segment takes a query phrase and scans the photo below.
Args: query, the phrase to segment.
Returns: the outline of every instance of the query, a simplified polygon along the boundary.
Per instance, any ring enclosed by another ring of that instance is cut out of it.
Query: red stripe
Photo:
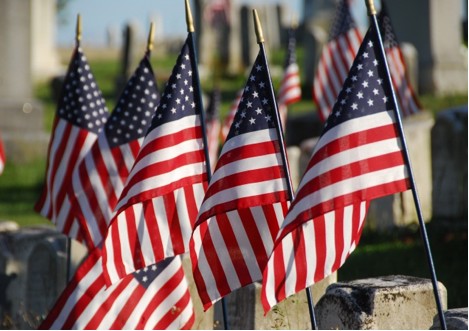
[[[168,328],[176,319],[182,318],[181,314],[187,305],[191,303],[191,299],[189,291],[186,291],[184,295],[176,302],[171,310],[166,314],[163,317],[156,325],[154,329],[159,330],[164,330]],[[185,323],[186,330],[188,323]],[[194,315],[192,312],[192,316]]]
[[[164,254],[165,250],[163,243],[164,239],[161,236],[160,230],[156,218],[156,213],[154,208],[153,201],[150,200],[142,202],[144,221],[145,222],[151,243],[151,247],[156,262],[164,258]]]
[[[125,210],[125,220],[127,227],[127,238],[120,238],[119,242],[124,241],[128,241],[131,252],[130,252],[133,258],[133,265],[135,270],[145,267],[145,263],[142,251],[140,240],[138,234],[138,230],[139,220],[136,219],[133,208],[129,208]],[[125,272],[119,275],[122,279],[128,272]],[[119,259],[119,263],[122,263],[123,259]],[[122,271],[124,268],[122,265]]]
[[[266,230],[263,228],[258,228],[252,213],[249,208],[247,209],[242,209],[238,210],[238,211],[243,228],[249,241],[255,255],[258,266],[260,271],[262,271],[267,263],[268,258],[271,252],[272,251],[266,251],[261,234],[260,233]],[[273,218],[269,219],[266,214],[265,216],[267,223],[277,223],[277,219]],[[219,227],[223,227],[225,224],[219,224]]]
[[[187,322],[187,323],[183,325],[180,329],[183,330],[190,330],[194,324],[195,320],[195,315],[193,311],[192,314],[190,318]]]
[[[138,283],[134,290],[130,294],[126,292],[126,297],[127,299],[124,305],[119,309],[119,313],[116,317],[115,321],[111,324],[110,330],[122,330],[125,324],[128,320],[133,311],[138,304],[140,300],[146,292],[146,288],[140,285],[136,280],[131,277],[126,277],[133,283]]]
[[[338,269],[341,265],[341,260],[342,254],[344,250],[344,222],[352,222],[349,219],[345,220],[344,217],[344,208],[339,208],[334,211],[335,218],[333,226],[334,228],[334,238],[335,254],[335,258],[334,263],[332,267],[332,272]]]
[[[275,297],[280,301],[286,298],[286,291],[285,287],[286,277],[286,271],[287,271],[284,259],[283,248],[281,244],[276,247],[274,252],[272,256],[274,258],[273,269],[274,279],[275,293]],[[267,300],[263,306],[269,305]]]
[[[247,266],[243,256],[234,232],[230,221],[225,213],[223,213],[216,216],[215,220],[217,224],[223,239],[226,249],[230,256],[230,259],[236,272],[237,277],[242,285],[246,285],[254,281],[250,276],[249,270]],[[214,274],[215,278],[217,281],[222,278],[226,278],[225,272],[221,270],[219,274]],[[227,294],[232,291],[230,289],[228,293],[220,292],[222,296]],[[213,226],[213,220],[209,227]]]
[[[314,274],[314,282],[318,281],[324,278],[324,269],[326,258],[327,246],[326,239],[326,235],[325,220],[324,215],[322,215],[316,218],[315,218],[313,222],[315,235],[316,261],[316,268]]]
[[[176,200],[174,196],[175,192],[172,192],[163,196],[163,200],[165,208],[165,214],[167,218],[168,224],[168,229],[170,234],[173,251],[176,255],[177,254],[185,252],[185,247],[177,208],[176,207]]]
[[[305,285],[307,281],[306,277],[307,273],[307,263],[308,263],[306,255],[306,249],[304,239],[303,231],[303,227],[301,226],[292,232],[292,237],[293,245],[294,249],[292,253],[294,253],[294,270],[296,270],[296,276],[295,293],[300,291],[305,288]]]
[[[191,224],[191,226],[192,230],[194,227],[195,222],[197,218],[198,210],[198,206],[195,197],[194,188],[193,186],[183,187],[186,204],[187,211]],[[207,183],[208,182],[204,182],[204,191],[206,191]]]
[[[279,225],[278,221],[279,221],[273,205],[269,204],[270,205],[265,205],[261,206],[263,212],[266,218],[270,236],[271,236],[272,242],[275,242],[276,237],[279,230]],[[284,217],[286,214],[286,210],[283,214]]]

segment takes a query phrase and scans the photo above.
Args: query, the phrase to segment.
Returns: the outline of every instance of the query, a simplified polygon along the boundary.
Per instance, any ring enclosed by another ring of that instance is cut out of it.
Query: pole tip
[[[257,38],[257,44],[264,43],[265,40],[264,40],[262,28],[258,14],[256,9],[253,9],[253,16],[255,28],[255,30]]]
[[[377,12],[374,5],[374,0],[365,0],[367,8],[368,14],[368,16],[372,16],[377,14]]]
[[[147,52],[151,52],[153,50],[154,44],[153,40],[154,40],[155,27],[153,22],[151,22],[150,26],[149,35],[148,33],[147,48]]]
[[[190,6],[189,0],[185,0],[186,21],[187,27],[187,31],[190,33],[195,31],[194,25],[193,23],[193,19]]]
[[[76,29],[76,37],[75,35],[76,43],[78,44],[80,43],[82,35],[82,28],[81,15],[79,14],[77,14]]]

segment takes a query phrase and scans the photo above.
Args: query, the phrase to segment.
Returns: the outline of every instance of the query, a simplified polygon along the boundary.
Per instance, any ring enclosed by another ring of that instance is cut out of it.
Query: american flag
[[[400,111],[403,116],[408,116],[420,112],[422,108],[415,93],[406,76],[406,67],[403,54],[396,38],[389,14],[386,6],[383,0],[382,4],[382,8],[378,18],[385,48],[388,65],[390,70],[393,84],[400,106]]]
[[[221,127],[219,116],[220,107],[221,103],[221,92],[219,88],[214,88],[210,95],[210,100],[206,112],[206,126],[208,146],[211,168],[213,172],[213,170],[215,165],[218,158],[219,142],[220,133]]]
[[[0,135],[0,174],[2,174],[4,169],[6,160],[6,156],[3,144],[3,142]]]
[[[73,185],[69,193],[75,215],[85,233],[89,249],[99,245],[106,235],[109,224],[114,215],[114,208],[123,189],[124,185],[136,158],[144,137],[149,127],[158,102],[158,91],[152,67],[146,54],[128,82],[114,110],[90,151],[75,170],[72,177]]]
[[[237,93],[235,98],[231,104],[228,113],[224,119],[220,133],[220,137],[222,142],[224,143],[225,142],[231,127],[237,110],[242,98],[244,91],[244,89],[240,89]]]
[[[317,106],[320,119],[324,122],[331,112],[354,59],[358,49],[362,40],[362,36],[351,15],[348,0],[339,0],[331,30],[328,43],[323,48],[320,59],[318,63],[313,86],[313,98]]]
[[[189,34],[179,56],[136,160],[115,209],[116,217],[112,220],[105,239],[103,253],[104,272],[108,285],[115,282],[129,273],[169,257],[188,251],[188,244],[197,213],[207,185],[207,177],[200,112],[202,111],[198,96],[200,89],[196,78],[194,54],[191,44],[193,35]]]
[[[105,102],[88,65],[87,60],[80,47],[77,47],[73,54],[63,86],[62,94],[55,117],[48,151],[45,181],[42,194],[35,206],[36,211],[53,222],[59,231],[72,238],[83,241],[83,234],[78,221],[71,212],[71,206],[67,191],[71,184],[72,174],[75,168],[81,161],[90,149],[107,120],[109,115]]]
[[[278,105],[283,126],[285,127],[287,115],[287,109],[288,105],[297,102],[301,100],[301,84],[298,65],[296,61],[296,44],[295,29],[291,28],[289,31],[289,37],[286,60],[284,74],[280,84],[280,88],[278,94]]]
[[[205,310],[209,308],[214,302],[236,289],[262,278],[262,271],[270,254],[277,232],[287,210],[289,196],[277,132],[277,125],[274,112],[274,97],[270,92],[270,84],[265,57],[261,52],[257,58],[249,77],[231,129],[225,142],[198,215],[196,225],[191,239],[190,248],[194,279]]]
[[[262,296],[262,300],[265,311],[286,297],[293,294],[322,279],[339,268],[358,243],[368,202],[372,199],[409,189],[408,171],[405,163],[392,102],[391,88],[385,72],[385,63],[381,61],[377,32],[372,26],[365,37],[331,114],[325,124],[324,130],[312,155],[295,197],[276,239],[275,247],[264,272]]]
[[[157,264],[152,265],[127,276],[117,283],[107,288],[102,274],[101,248],[95,248],[80,266],[71,280],[58,299],[39,329],[61,329],[65,330],[78,329],[90,329],[94,330],[103,329],[111,330],[126,329],[136,330],[147,329],[190,329],[194,322],[195,316],[186,278],[184,274],[180,257],[169,258]]]

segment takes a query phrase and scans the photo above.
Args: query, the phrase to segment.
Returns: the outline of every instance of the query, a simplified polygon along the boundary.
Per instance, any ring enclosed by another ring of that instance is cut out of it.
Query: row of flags
[[[288,105],[301,97],[299,71],[295,61],[293,32],[289,44],[285,73],[277,101],[274,95],[265,54],[261,48],[244,87],[240,90],[226,121],[217,128],[214,113],[203,122],[200,86],[192,33],[188,34],[164,91],[160,97],[147,52],[127,84],[113,112],[109,114],[79,43],[73,53],[56,115],[49,150],[44,189],[35,209],[54,223],[60,231],[86,245],[90,251],[40,328],[65,329],[167,329],[189,329],[194,323],[194,311],[181,261],[181,254],[189,253],[196,287],[205,310],[230,292],[256,281],[263,281],[262,302],[266,312],[282,300],[322,279],[339,268],[358,244],[370,200],[409,189],[408,170],[405,164],[393,109],[391,88],[379,52],[378,32],[370,27],[348,66],[341,64],[346,72],[328,116],[324,115],[324,129],[294,198],[291,188],[280,121]],[[209,109],[218,107],[219,97],[215,93]],[[219,134],[225,139],[221,151],[217,154]],[[348,10],[347,1],[342,0],[339,11]],[[339,41],[328,52],[335,55]],[[208,167],[209,154],[213,168]],[[208,153],[203,144],[208,140]],[[350,21],[338,26],[350,26]]]

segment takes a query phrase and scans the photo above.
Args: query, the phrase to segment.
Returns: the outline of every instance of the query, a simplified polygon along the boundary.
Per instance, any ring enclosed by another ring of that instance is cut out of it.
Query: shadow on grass
[[[410,231],[389,235],[384,235],[370,232],[364,233],[361,242],[356,249],[350,256],[342,268],[338,272],[339,281],[343,281],[389,275],[406,275],[430,279],[430,271],[419,229],[415,231]],[[437,225],[436,221],[432,221],[427,227],[434,264],[438,281],[444,284],[448,293],[448,308],[468,307],[468,254],[467,225],[464,230]]]

